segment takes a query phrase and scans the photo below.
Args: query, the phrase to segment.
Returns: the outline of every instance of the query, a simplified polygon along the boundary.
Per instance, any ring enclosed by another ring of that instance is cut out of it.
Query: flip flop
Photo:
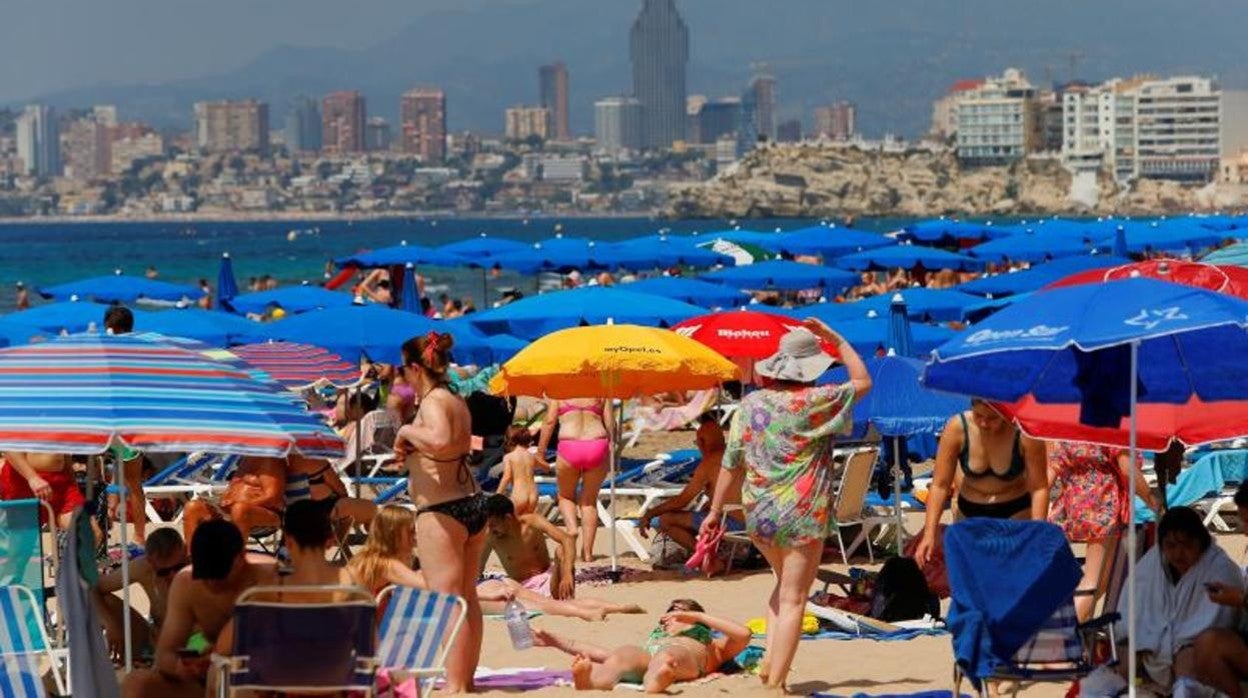
[[[724,527],[720,526],[709,536],[699,534],[695,546],[695,551],[685,563],[686,569],[692,570],[701,569],[717,551],[725,531]]]

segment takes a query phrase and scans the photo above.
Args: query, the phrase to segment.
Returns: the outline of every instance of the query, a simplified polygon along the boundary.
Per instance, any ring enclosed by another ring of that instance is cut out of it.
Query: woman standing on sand
[[[749,535],[777,577],[766,611],[766,650],[760,675],[767,687],[783,690],[799,641],[806,598],[818,567],[825,539],[833,522],[829,520],[833,480],[831,459],[835,435],[847,431],[852,424],[852,405],[872,387],[865,365],[850,344],[820,320],[808,318],[802,327],[783,336],[776,354],[755,364],[755,373],[768,380],[763,387],[745,396],[733,420],[711,508],[700,530],[706,538],[717,534],[728,494],[742,487]],[[821,342],[835,345],[851,380],[841,385],[815,386],[815,382],[834,362],[823,349]]]
[[[567,530],[575,536],[578,532],[577,520],[579,512],[580,557],[583,562],[591,562],[598,525],[597,502],[600,490],[607,474],[606,466],[614,430],[614,412],[610,401],[598,399],[579,399],[575,400],[549,400],[537,450],[537,458],[544,459],[556,425],[559,429],[556,471],[559,509]]]

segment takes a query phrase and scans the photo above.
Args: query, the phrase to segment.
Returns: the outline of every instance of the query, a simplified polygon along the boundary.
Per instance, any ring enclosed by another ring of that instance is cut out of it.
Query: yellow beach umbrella
[[[557,399],[598,398],[620,400],[663,392],[708,389],[739,378],[740,370],[736,365],[701,343],[666,329],[629,325],[608,324],[560,330],[538,339],[505,363],[490,383],[492,393],[507,395],[524,395]],[[622,429],[622,409],[616,409],[615,439],[611,445],[610,503],[611,559],[613,572],[617,569],[615,495],[620,450],[619,439]]]
[[[536,340],[505,363],[490,383],[491,391],[498,394],[556,398],[588,398],[625,399],[664,392],[707,389],[738,378],[741,374],[737,366],[701,343],[665,329],[632,325],[595,325],[560,330]]]

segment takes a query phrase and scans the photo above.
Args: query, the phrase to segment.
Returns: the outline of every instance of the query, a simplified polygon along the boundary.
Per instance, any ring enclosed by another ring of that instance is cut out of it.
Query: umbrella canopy
[[[353,299],[349,294],[329,290],[320,286],[308,285],[299,285],[240,295],[223,304],[239,313],[262,315],[272,306],[280,307],[290,315],[328,308],[351,306]]]
[[[1089,269],[1105,268],[1130,263],[1129,259],[1107,255],[1089,255],[1062,258],[1023,270],[983,277],[957,286],[956,290],[971,294],[992,297],[1006,296],[1034,291],[1071,274]]]
[[[985,240],[1008,235],[1010,231],[987,224],[972,223],[942,218],[915,222],[904,227],[899,237],[904,240],[916,241],[928,244],[955,244],[964,240]]]
[[[370,251],[337,259],[336,263],[339,267],[380,268],[408,265],[450,267],[471,266],[472,262],[466,258],[437,249],[416,245],[409,245],[405,241],[399,245]]]
[[[1005,402],[1017,401],[1030,393],[1040,402],[1084,405],[1084,422],[1116,425],[1124,415],[1130,381],[1116,381],[1127,361],[1127,344],[1139,342],[1139,394],[1141,403],[1184,404],[1194,395],[1208,401],[1241,399],[1248,383],[1248,332],[1248,302],[1222,294],[1145,278],[1131,278],[1099,284],[1073,286],[1034,294],[1008,307],[937,349],[924,377],[928,387]]]
[[[217,282],[217,294],[218,302],[223,303],[233,298],[238,295],[238,288],[232,265],[232,260],[228,252],[223,254],[220,265]]]
[[[375,362],[401,364],[401,345],[409,339],[434,331],[450,333],[456,340],[451,354],[458,364],[487,364],[491,362],[491,352],[485,342],[468,333],[457,332],[455,326],[419,315],[374,304],[313,311],[264,326],[270,339],[320,346],[352,363],[366,357]]]
[[[707,308],[728,308],[746,305],[752,300],[749,294],[737,289],[696,279],[681,277],[656,277],[631,283],[621,287],[630,291],[664,297]]]
[[[843,337],[863,356],[872,356],[883,353],[892,345],[892,329],[886,315],[876,319],[838,320],[824,320]],[[913,345],[913,352],[917,355],[925,355],[935,348],[947,342],[958,334],[955,331],[944,326],[916,323],[911,323],[910,327]],[[819,317],[817,313],[811,313],[815,317]]]
[[[530,250],[532,245],[507,238],[495,237],[483,233],[478,236],[439,246],[437,249],[442,252],[466,258],[493,258]]]
[[[232,314],[196,309],[179,309],[160,312],[135,313],[135,332],[154,332],[173,337],[183,337],[196,340],[212,346],[224,347],[236,344],[258,341],[266,335],[264,326]]]
[[[964,320],[968,309],[982,302],[982,298],[953,289],[931,289],[916,287],[879,295],[856,302],[864,312],[874,311],[878,315],[887,314],[895,299],[899,296],[905,304],[909,318],[920,321],[928,321],[943,322]]]
[[[691,338],[709,347],[724,357],[758,360],[769,357],[777,351],[780,339],[789,332],[802,326],[801,321],[785,316],[747,310],[733,310],[694,317],[675,325],[672,329],[680,335]]]
[[[417,287],[418,285],[414,265],[410,263],[406,265],[402,281],[402,288],[399,306],[399,309],[411,313],[421,313],[422,309]]]
[[[535,339],[556,330],[582,325],[602,324],[609,321],[652,326],[669,326],[687,318],[705,313],[705,309],[668,298],[623,290],[618,287],[584,287],[575,289],[551,292],[525,298],[494,309],[472,314],[466,320],[488,334],[508,333],[524,339]]]
[[[910,269],[920,265],[927,270],[952,269],[958,271],[981,271],[985,266],[985,261],[939,249],[913,245],[899,245],[847,255],[836,260],[836,265],[842,268],[860,271],[874,271],[898,268]]]
[[[610,261],[604,262],[597,259],[596,250],[597,242],[584,238],[555,236],[535,243],[527,250],[522,250],[492,259],[491,262],[505,268],[524,273],[534,273],[542,271],[566,272],[576,270],[605,269],[611,266]]]
[[[1230,231],[1215,231],[1183,219],[1154,221],[1150,223],[1126,222],[1119,225],[1125,237],[1125,250],[1129,253],[1174,252],[1188,252],[1214,246],[1236,236]],[[1098,242],[1098,248],[1105,250],[1114,250],[1115,254],[1122,254],[1116,247],[1114,235],[1110,235]]]
[[[343,441],[305,408],[235,367],[210,361],[198,353],[132,336],[75,335],[37,344],[0,350],[0,450],[89,454],[101,453],[118,442],[139,451],[160,452],[198,451],[282,458],[294,450],[312,457],[342,457]]]
[[[600,244],[595,248],[594,257],[600,263],[616,268],[642,270],[680,266],[695,267],[732,266],[736,261],[730,256],[708,249],[699,247],[687,238],[663,238],[653,240]]]
[[[764,247],[792,255],[817,255],[826,260],[871,249],[896,245],[896,240],[880,234],[832,226],[814,226],[774,235],[761,243]]]
[[[897,356],[869,357],[865,362],[872,379],[872,390],[854,406],[854,424],[871,423],[882,436],[890,437],[940,433],[950,417],[969,408],[969,398],[933,391],[923,387],[919,380],[925,364],[917,359]],[[828,370],[819,380],[820,384],[843,383],[849,380],[847,370],[841,365]]]
[[[1235,266],[1219,266],[1212,264],[1163,259],[1128,264],[1105,269],[1095,269],[1073,274],[1047,285],[1049,289],[1091,283],[1097,283],[1126,278],[1147,277],[1205,289],[1248,299],[1248,269]]]
[[[360,368],[323,348],[316,346],[283,342],[265,342],[232,347],[229,351],[247,365],[256,368],[287,389],[296,390],[327,384],[339,387],[346,387],[358,383],[361,378]]]
[[[669,330],[631,325],[599,325],[560,330],[535,341],[503,365],[499,373],[491,382],[491,390],[497,394],[543,396],[559,399],[594,397],[624,399],[670,391],[690,391],[716,387],[739,376],[739,370],[734,364],[700,343]]]
[[[1087,255],[1091,250],[1091,245],[1078,237],[1058,235],[1050,236],[1045,234],[1028,232],[1023,234],[1012,235],[982,243],[967,250],[969,255],[989,261],[1002,262],[1039,262],[1068,256]]]
[[[704,244],[716,240],[722,240],[734,243],[764,246],[776,238],[776,233],[737,229],[739,230],[726,230],[696,233],[690,237],[700,244]]]
[[[44,298],[67,302],[75,297],[82,299],[88,299],[106,303],[130,303],[141,300],[165,302],[174,302],[197,299],[204,295],[202,290],[194,286],[171,283],[139,277],[126,276],[118,274],[90,278],[38,290]]]
[[[1244,267],[1248,267],[1248,242],[1240,242],[1213,251],[1203,257],[1202,261],[1206,263],[1224,265],[1234,265]]]
[[[42,305],[7,315],[0,319],[0,323],[11,323],[23,327],[34,327],[55,334],[63,332],[74,333],[85,331],[93,324],[98,328],[102,328],[104,316],[111,305],[86,301],[65,301]]]
[[[889,330],[887,350],[894,355],[907,357],[914,355],[914,341],[905,298],[898,292],[892,296],[889,308]]]
[[[1238,400],[1207,402],[1194,397],[1182,404],[1142,404],[1138,406],[1137,446],[1143,450],[1163,452],[1176,440],[1190,447],[1248,435],[1248,401]],[[1038,438],[1085,442],[1126,448],[1131,440],[1129,418],[1123,418],[1117,425],[1100,427],[1081,424],[1079,404],[1045,404],[1037,402],[1032,395],[1011,403],[993,403],[1003,415],[1015,421],[1026,434]]]
[[[741,289],[758,290],[791,290],[826,289],[835,294],[857,284],[859,280],[855,275],[819,265],[801,263],[784,260],[771,260],[712,272],[702,275],[701,279]]]

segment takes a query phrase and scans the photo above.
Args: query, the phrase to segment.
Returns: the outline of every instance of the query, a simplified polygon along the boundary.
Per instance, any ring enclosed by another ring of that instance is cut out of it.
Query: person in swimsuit
[[[1048,517],[1049,487],[1046,448],[1043,442],[1022,435],[1018,427],[1007,420],[990,403],[975,399],[969,413],[960,413],[948,421],[940,437],[933,479],[928,491],[926,525],[914,557],[920,566],[925,566],[934,547],[940,519],[956,477],[957,493],[954,510],[955,521],[967,518],[1024,519],[1044,521]]]
[[[536,454],[539,459],[544,459],[556,425],[559,429],[556,471],[559,510],[566,529],[575,536],[578,532],[578,516],[579,512],[580,559],[585,562],[592,562],[596,533],[598,528],[597,503],[600,490],[607,474],[607,464],[614,427],[613,408],[609,401],[591,399],[587,400],[549,400]]]
[[[717,670],[725,663],[733,659],[748,646],[753,633],[744,625],[707,614],[699,603],[688,598],[673,601],[643,645],[627,645],[611,650],[573,640],[539,629],[534,630],[535,645],[557,649],[575,657],[572,665],[573,683],[578,690],[612,690],[619,682],[641,683],[647,693],[663,693],[675,682],[695,680]],[[720,632],[723,637],[715,638],[713,632]]]
[[[171,581],[174,575],[190,564],[188,550],[181,536],[175,528],[157,528],[147,536],[144,546],[144,555],[130,562],[129,577],[130,584],[141,586],[149,602],[150,621],[131,608],[131,632],[132,644],[139,656],[153,648],[154,637],[158,634],[166,613],[166,606]],[[103,625],[110,652],[115,662],[124,657],[124,606],[120,593],[123,588],[122,572],[118,570],[100,575],[98,583],[91,591]]]
[[[538,495],[534,472],[538,462],[529,449],[533,437],[528,429],[521,425],[514,425],[508,428],[504,440],[504,449],[506,454],[503,458],[504,469],[496,492],[503,494],[510,485],[510,496],[518,516],[536,512]]]
[[[410,509],[396,505],[387,505],[379,509],[370,527],[368,537],[362,549],[352,558],[347,567],[356,582],[375,596],[388,585],[397,585],[427,588],[424,576],[412,567],[415,557],[415,515]]]
[[[185,504],[183,516],[184,535],[186,540],[192,540],[198,526],[206,520],[225,518],[236,525],[246,541],[254,528],[275,528],[280,526],[286,502],[285,495],[287,480],[286,459],[250,457],[241,460],[218,505],[198,496]]]
[[[447,376],[453,339],[447,334],[433,332],[406,341],[401,349],[405,381],[417,390],[418,401],[414,420],[399,430],[394,449],[396,458],[404,461],[409,474],[409,493],[417,509],[417,538],[421,567],[431,590],[462,596],[468,605],[465,626],[449,650],[446,663],[446,686],[451,693],[470,692],[481,649],[483,621],[476,585],[480,558],[485,545],[485,499],[467,464],[472,442],[471,417],[464,399],[449,389]]]
[[[332,464],[323,459],[315,459],[293,454],[287,460],[286,503],[288,507],[295,502],[306,499],[317,503],[325,510],[336,526],[340,521],[348,525],[368,526],[376,515],[377,507],[371,500],[349,497],[346,487]]]
[[[56,519],[52,524],[62,529],[67,527],[74,511],[85,503],[85,497],[79,489],[73,473],[70,458],[61,454],[32,453],[9,451],[4,454],[4,462],[0,464],[0,499],[9,500],[38,498],[48,503]],[[46,510],[40,506],[39,515],[42,523],[48,523]]]

